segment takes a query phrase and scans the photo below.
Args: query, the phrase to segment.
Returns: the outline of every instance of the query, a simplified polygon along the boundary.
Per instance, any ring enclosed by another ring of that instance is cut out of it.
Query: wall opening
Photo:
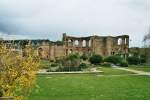
[[[86,47],[86,40],[83,40],[82,45],[84,47]]]
[[[91,40],[89,40],[89,47],[91,47]]]
[[[70,38],[68,41],[68,46],[72,46],[72,40]]]
[[[79,41],[77,40],[75,40],[74,45],[77,46],[79,45]]]
[[[127,43],[127,39],[126,37],[124,42],[125,42],[126,45]]]
[[[118,43],[116,44],[121,45],[122,43],[122,38],[119,38],[118,41]]]
[[[69,51],[69,53],[70,55],[73,51],[71,48]]]

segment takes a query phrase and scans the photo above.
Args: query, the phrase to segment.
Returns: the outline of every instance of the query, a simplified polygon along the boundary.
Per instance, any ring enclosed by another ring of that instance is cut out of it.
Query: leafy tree
[[[148,32],[149,33],[145,35],[143,40],[145,47],[150,47],[150,27]]]
[[[15,100],[22,100],[27,99],[29,93],[35,81],[36,76],[36,72],[38,68],[38,64],[39,65],[37,57],[34,56],[33,53],[29,53],[31,52],[31,48],[28,52],[28,55],[23,57],[19,54],[15,52],[5,48],[4,45],[0,45],[0,95],[1,97],[6,96],[13,96]]]
[[[123,67],[128,67],[128,62],[124,60],[120,62],[120,66]]]
[[[131,64],[136,65],[140,63],[140,59],[139,58],[135,56],[130,56],[132,57],[128,57],[127,60],[129,64]]]
[[[60,65],[62,65],[61,68],[62,71],[76,71],[81,70],[79,68],[80,62],[80,58],[79,54],[72,54],[68,55],[68,56],[64,58],[59,60]],[[60,71],[60,70],[59,69],[59,71]]]
[[[88,59],[88,56],[84,53],[81,57],[81,59],[86,60]]]
[[[113,55],[114,56],[109,56],[104,59],[104,62],[107,62],[115,64],[120,64],[122,60],[123,59],[119,56]]]
[[[101,55],[95,54],[93,54],[90,58],[89,60],[91,63],[96,65],[97,64],[101,63],[103,59]]]
[[[146,54],[141,54],[140,57],[140,63],[146,63]]]
[[[86,63],[82,63],[78,66],[82,69],[87,68],[87,67]]]

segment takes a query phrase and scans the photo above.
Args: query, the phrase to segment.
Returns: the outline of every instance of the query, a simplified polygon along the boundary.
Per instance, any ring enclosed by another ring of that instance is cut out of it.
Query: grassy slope
[[[150,84],[149,86],[150,81],[149,77],[145,76],[107,76],[109,75],[103,76],[78,74],[75,75],[73,74],[69,75],[56,75],[38,76],[37,82],[40,88],[39,88],[37,92],[35,88],[32,92],[29,100],[150,100]]]

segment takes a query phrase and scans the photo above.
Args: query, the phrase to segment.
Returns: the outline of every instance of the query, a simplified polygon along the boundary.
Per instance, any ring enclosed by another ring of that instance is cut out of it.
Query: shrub
[[[4,96],[3,95],[3,93],[1,89],[0,91],[0,97]]]
[[[94,65],[101,63],[102,61],[102,56],[97,54],[95,54],[91,56],[89,60],[91,63],[92,64],[96,64]]]
[[[50,63],[49,60],[40,60],[40,68],[48,69],[50,67]]]
[[[140,63],[146,63],[146,59],[144,58],[140,58]]]
[[[51,67],[57,67],[59,65],[57,63],[53,63],[52,62]]]
[[[129,64],[131,64],[135,65],[139,64],[140,60],[138,57],[132,56],[130,57],[128,57],[127,60]]]
[[[128,62],[126,61],[122,61],[120,64],[121,67],[128,67]]]
[[[13,52],[9,49],[7,49],[1,45],[0,46],[0,96],[14,96],[14,99],[17,100],[26,100],[31,90],[31,89],[35,82],[36,76],[36,71],[38,70],[39,66],[39,58],[34,55],[33,54],[32,48],[29,48],[28,51],[27,55],[22,57],[23,56],[18,54],[14,52]]]
[[[84,53],[81,57],[81,59],[85,60],[84,61],[88,59],[88,56],[85,54]]]
[[[72,54],[68,55],[68,56],[61,59],[57,59],[57,63],[61,65],[62,66],[58,68],[57,71],[78,71],[82,69],[79,68],[80,62],[80,56],[77,54]]]
[[[50,60],[50,62],[54,62],[54,60]]]
[[[115,64],[120,64],[122,60],[123,59],[119,56],[111,56],[107,57],[103,60],[106,62],[112,63]]]
[[[85,63],[81,63],[79,66],[79,68],[83,69],[88,67],[87,66]]]
[[[106,67],[111,67],[111,63],[107,62],[105,62],[101,64],[101,66]]]

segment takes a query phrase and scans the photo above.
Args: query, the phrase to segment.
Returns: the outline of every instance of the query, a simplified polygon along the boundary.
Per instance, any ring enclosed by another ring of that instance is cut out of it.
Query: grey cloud
[[[92,34],[103,35],[116,35],[127,34],[131,36],[132,41],[130,46],[142,46],[141,42],[143,37],[147,31],[148,27],[150,24],[150,13],[148,13],[150,10],[150,0],[0,0],[0,30],[3,34],[7,33],[8,34],[15,35],[24,36],[32,38],[48,38],[54,40],[60,39],[63,32],[65,32],[71,35],[81,36],[94,35]]]

